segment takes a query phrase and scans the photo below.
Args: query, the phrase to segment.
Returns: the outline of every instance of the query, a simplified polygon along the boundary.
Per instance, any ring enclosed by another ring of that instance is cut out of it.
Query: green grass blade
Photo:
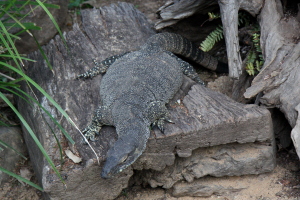
[[[21,153],[6,143],[0,140],[0,145],[1,145],[14,151],[20,156],[26,160],[27,160],[27,157],[26,157]]]
[[[20,57],[22,56],[18,57],[14,55],[4,54],[0,54],[0,57],[15,58],[19,58],[23,60],[26,60],[31,62],[35,62],[37,61],[24,57]]]
[[[38,5],[40,4],[34,1],[15,1],[15,3],[13,4],[18,5],[24,5],[25,3],[27,4],[34,5]],[[58,9],[61,7],[59,6],[54,4],[50,4],[44,3],[45,6],[49,8],[54,8]],[[7,1],[9,2],[5,1],[0,1],[0,5],[7,5],[11,2]]]
[[[67,46],[66,43],[66,41],[56,21],[53,16],[43,3],[39,0],[36,0],[37,3],[42,7],[49,17],[59,33],[59,34],[62,39],[65,46]]]
[[[22,39],[16,35],[8,33],[10,36],[12,38],[16,40]],[[0,30],[0,34],[1,33],[4,31]]]
[[[11,38],[10,35],[5,27],[1,21],[0,19],[0,27],[2,30],[7,39],[7,40],[6,40],[2,34],[0,34],[0,38],[2,42],[5,46],[7,50],[10,55],[14,55],[16,56],[12,57],[14,61],[14,62],[18,67],[19,69],[20,67],[20,66],[18,62],[17,61],[18,58],[21,63],[22,63],[22,59],[21,59],[19,54],[14,44],[14,43]],[[11,49],[11,47],[14,51],[14,53]],[[10,46],[9,44],[10,42]],[[8,42],[7,41],[8,40]]]
[[[15,28],[22,28],[26,30],[30,30],[28,29],[35,30],[41,30],[41,27],[37,26],[33,23],[22,23],[21,22],[17,23],[17,22],[15,23],[4,23],[2,24],[6,27]],[[21,26],[20,24],[18,23],[21,23]]]
[[[25,79],[21,77],[21,78],[16,79],[9,82],[10,83],[12,84],[17,83],[24,80]]]
[[[13,89],[15,90],[12,90],[8,88],[1,85],[0,84],[0,89],[3,89],[23,99],[27,103],[32,106],[34,106],[25,98],[23,97],[25,96],[38,105],[48,116],[62,132],[69,141],[73,144],[75,143],[71,137],[65,130],[57,120],[52,116],[50,112],[45,109],[38,101],[25,92],[20,89],[15,87]],[[56,138],[55,134],[50,125],[48,125],[55,137]],[[61,150],[61,148],[59,142],[58,144]],[[19,93],[15,92],[18,91]]]
[[[51,167],[55,172],[62,182],[65,184],[64,180],[63,179],[58,171],[55,166],[51,159],[47,153],[38,139],[34,133],[31,128],[23,117],[18,111],[12,104],[5,96],[1,91],[0,93],[0,98],[1,98],[5,101],[18,117],[34,141],[35,143],[38,147]]]
[[[41,104],[27,93],[18,88],[13,88],[15,89],[13,90],[6,88],[2,88],[4,89],[12,93],[17,96],[18,96],[28,103],[29,105],[33,106],[33,104],[26,99],[23,95],[25,96],[38,105],[48,116],[59,128],[68,140],[73,141],[69,134],[65,131],[65,130],[50,113],[50,112],[45,109]],[[62,147],[54,131],[47,121],[44,119],[43,115],[41,115],[50,129],[58,145],[60,151],[61,165],[62,166],[64,161],[63,160],[63,156]],[[15,92],[14,90],[15,90],[19,92],[20,93]],[[2,87],[0,85],[0,87],[1,89]]]
[[[46,63],[48,67],[52,72],[53,68],[50,62],[49,61],[49,60],[41,46],[37,40],[35,36],[33,36],[33,38],[35,41],[42,56]]]
[[[0,3],[5,3],[5,7],[2,9],[0,10],[3,10],[0,14],[0,18],[2,19],[2,18],[5,14],[5,12],[3,11],[7,11],[13,6],[14,2],[12,1],[7,1],[9,2],[5,1],[0,1]]]
[[[49,117],[57,126],[62,132],[69,141],[73,144],[75,143],[72,138],[71,137],[60,124],[60,123],[57,122],[57,120],[55,120],[49,111],[48,111],[35,99],[25,92],[18,88],[13,88],[20,93],[22,93],[24,95],[39,106]],[[11,90],[7,90],[15,94],[16,95],[17,95],[26,101],[30,104],[24,97],[18,94]],[[53,131],[52,131],[53,133],[55,132]],[[50,125],[49,127],[51,128]],[[72,143],[73,141],[74,143]]]
[[[0,61],[0,65],[2,65],[8,68],[22,76],[24,79],[30,83],[42,93],[59,111],[74,127],[76,125],[71,121],[69,116],[68,115],[54,100],[50,95],[35,82],[21,71],[6,63]],[[72,137],[68,137],[70,140],[69,140],[72,144],[76,144],[75,143],[71,138]]]
[[[20,85],[14,84],[7,82],[9,83],[1,81],[0,80],[0,85],[3,86],[10,87],[8,86],[13,87],[20,87]]]
[[[30,2],[30,0],[28,0],[23,2],[22,3],[21,5],[18,9],[18,11],[21,11],[25,9],[25,5],[26,7]],[[14,4],[17,5],[17,3]],[[18,1],[17,0],[17,2],[18,2]]]
[[[11,127],[16,127],[20,125],[14,125],[8,124],[0,120],[0,126]]]
[[[12,19],[22,28],[25,30],[26,30],[27,34],[28,33],[31,37],[32,35],[22,23],[12,15],[6,11],[4,10],[3,10],[5,13],[6,14]],[[3,25],[4,27],[4,24]]]
[[[43,188],[26,179],[20,176],[5,169],[0,166],[0,171],[1,171],[13,177],[22,181],[35,188],[43,192]]]

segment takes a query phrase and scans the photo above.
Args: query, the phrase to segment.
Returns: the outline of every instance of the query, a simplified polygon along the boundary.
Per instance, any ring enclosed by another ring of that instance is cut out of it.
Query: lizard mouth
[[[108,172],[104,171],[102,171],[101,176],[101,177],[105,179],[112,178],[112,174]]]
[[[121,172],[128,167],[131,163],[124,163],[115,165],[114,162],[116,159],[112,157],[110,158],[108,158],[102,170],[101,175],[102,178],[106,179],[114,177],[115,175]]]

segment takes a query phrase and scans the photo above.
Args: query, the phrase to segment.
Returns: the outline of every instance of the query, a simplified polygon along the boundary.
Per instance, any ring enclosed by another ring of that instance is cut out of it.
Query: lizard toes
[[[162,133],[164,133],[164,119],[159,119],[157,122],[157,126]]]
[[[92,131],[87,131],[84,135],[86,138],[87,139],[91,141],[95,141],[95,133]]]

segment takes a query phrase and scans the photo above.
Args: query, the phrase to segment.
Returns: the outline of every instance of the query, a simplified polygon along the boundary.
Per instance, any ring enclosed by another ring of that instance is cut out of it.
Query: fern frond
[[[252,62],[248,63],[246,67],[246,71],[248,74],[253,76],[254,74],[255,76],[255,69]]]
[[[209,19],[207,20],[211,21],[215,19],[220,18],[220,14],[216,14],[212,12],[208,12]]]
[[[221,40],[222,38],[223,40],[223,28],[220,24],[214,31],[212,31],[200,45],[200,49],[205,52],[206,52],[212,49],[212,48],[215,44],[217,42]]]
[[[253,64],[257,58],[256,52],[254,50],[250,50],[250,51],[246,59],[248,60],[246,62],[247,64],[252,63]]]
[[[255,68],[258,73],[261,69],[261,65],[262,66],[264,62],[262,61],[256,60],[255,64]]]
[[[238,26],[245,25],[243,26],[248,26],[250,22],[249,16],[243,12],[239,12],[238,15]]]
[[[250,51],[247,56],[246,61],[246,71],[249,75],[254,76],[258,70],[256,72],[257,66],[257,62],[255,61],[259,61],[257,59],[257,55],[255,51],[256,50],[250,50]],[[254,62],[256,65],[256,67],[254,67]]]

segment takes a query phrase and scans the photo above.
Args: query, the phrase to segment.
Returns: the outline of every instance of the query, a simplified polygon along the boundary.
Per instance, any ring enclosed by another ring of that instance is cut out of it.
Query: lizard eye
[[[120,163],[122,163],[126,161],[128,157],[128,155],[125,155],[120,161]]]

